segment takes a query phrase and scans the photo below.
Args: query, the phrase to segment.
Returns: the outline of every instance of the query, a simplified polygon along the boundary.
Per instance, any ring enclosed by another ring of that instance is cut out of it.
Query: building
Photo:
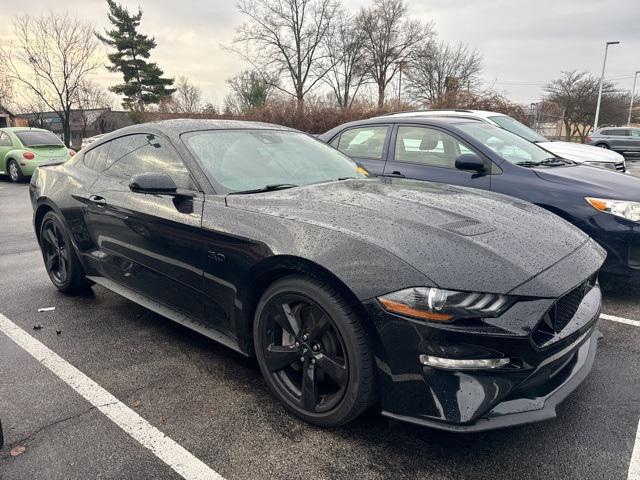
[[[87,138],[98,134],[110,132],[129,125],[133,124],[128,112],[122,111],[113,111],[109,108],[103,108],[99,109],[77,110],[71,110],[70,124],[71,136],[70,147],[78,150],[81,146],[83,138]],[[27,120],[29,126],[50,130],[62,139],[63,137],[63,130],[62,121],[57,112],[33,112],[20,115]]]
[[[0,105],[0,128],[12,127],[19,126],[27,126],[27,121],[23,118],[17,117],[5,108]]]

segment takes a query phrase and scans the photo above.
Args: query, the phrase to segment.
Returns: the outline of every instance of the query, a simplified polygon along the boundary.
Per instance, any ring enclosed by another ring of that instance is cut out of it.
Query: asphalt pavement
[[[0,178],[0,313],[94,381],[143,419],[226,479],[521,479],[631,479],[630,468],[640,417],[640,324],[600,320],[603,335],[592,372],[585,382],[558,408],[559,418],[548,422],[479,434],[452,434],[404,424],[391,425],[374,410],[346,427],[325,430],[309,426],[289,414],[270,394],[254,360],[246,358],[96,285],[89,296],[67,296],[57,292],[47,277],[32,229],[27,184],[14,185]],[[0,332],[0,418],[4,424],[6,445],[0,452],[0,480],[27,479],[125,479],[180,478],[177,472],[115,423],[10,338]],[[615,281],[605,286],[604,313],[640,321],[640,282]],[[37,312],[42,307],[56,307],[52,312]]]

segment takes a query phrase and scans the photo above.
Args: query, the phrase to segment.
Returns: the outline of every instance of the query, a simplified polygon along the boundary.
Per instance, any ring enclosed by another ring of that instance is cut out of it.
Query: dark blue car
[[[555,213],[587,233],[607,250],[608,256],[603,271],[614,274],[640,275],[640,179],[628,175],[580,165],[572,161],[560,158],[550,152],[507,131],[482,122],[467,119],[403,117],[399,118],[379,117],[343,124],[318,137],[352,157],[373,174],[391,177],[403,177],[472,187],[513,196],[538,205]]]

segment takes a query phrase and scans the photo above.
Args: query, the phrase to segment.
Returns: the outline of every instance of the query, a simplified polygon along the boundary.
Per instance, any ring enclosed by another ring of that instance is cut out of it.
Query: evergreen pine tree
[[[111,65],[107,67],[112,72],[122,72],[124,83],[109,88],[112,92],[124,96],[123,107],[144,112],[146,105],[159,103],[161,99],[174,93],[176,89],[168,88],[173,85],[174,79],[162,77],[163,72],[156,63],[148,62],[151,50],[157,46],[155,39],[137,32],[143,14],[139,7],[137,14],[131,15],[127,9],[112,0],[107,0],[109,8],[108,18],[115,28],[111,30],[105,31],[105,35],[96,34],[99,40],[117,51],[108,55]]]

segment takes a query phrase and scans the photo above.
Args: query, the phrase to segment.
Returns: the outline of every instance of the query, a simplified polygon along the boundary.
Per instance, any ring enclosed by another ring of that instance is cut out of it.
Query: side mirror
[[[468,153],[460,155],[456,160],[455,163],[455,168],[462,170],[473,171],[481,173],[486,171],[486,167],[485,163],[479,156],[474,153]]]
[[[173,194],[177,193],[177,186],[171,177],[164,173],[143,173],[134,175],[131,179],[129,185],[130,190],[137,193],[156,194]]]

